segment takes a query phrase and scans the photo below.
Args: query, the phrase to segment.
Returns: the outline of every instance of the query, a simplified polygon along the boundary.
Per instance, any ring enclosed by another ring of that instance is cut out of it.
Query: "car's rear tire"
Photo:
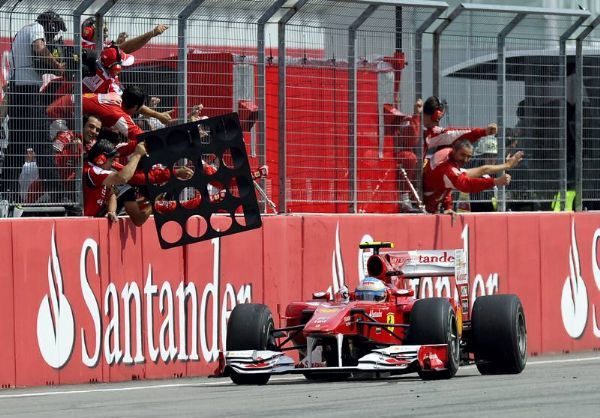
[[[472,323],[475,361],[480,374],[517,374],[522,372],[526,364],[527,358],[527,335],[524,311],[520,299],[515,295],[492,295],[478,297],[474,303],[472,314]]]
[[[406,344],[413,345],[442,344],[448,344],[449,359],[446,365],[446,370],[441,371],[423,370],[418,371],[419,376],[425,380],[449,379],[455,375],[458,369],[460,360],[460,345],[456,315],[452,306],[448,299],[442,298],[428,298],[417,300],[413,306],[410,316],[410,326],[407,337]]]
[[[228,323],[227,330],[226,351],[239,350],[277,350],[274,338],[271,331],[274,327],[274,323],[271,311],[266,305],[249,303],[237,305],[231,313]],[[246,385],[252,384],[257,385],[263,385],[267,383],[270,377],[269,373],[259,374],[240,374],[230,369],[230,377],[233,382],[237,384]]]

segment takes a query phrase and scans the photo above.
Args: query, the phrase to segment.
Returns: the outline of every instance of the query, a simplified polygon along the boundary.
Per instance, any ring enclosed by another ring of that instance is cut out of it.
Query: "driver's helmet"
[[[375,301],[380,302],[386,299],[387,292],[387,288],[384,282],[376,278],[372,277],[365,277],[361,282],[356,289],[355,294],[355,299],[365,301]]]

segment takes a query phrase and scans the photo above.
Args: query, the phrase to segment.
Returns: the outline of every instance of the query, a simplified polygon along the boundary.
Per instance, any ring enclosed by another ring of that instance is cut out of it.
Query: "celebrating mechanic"
[[[121,32],[115,43],[126,53],[132,53],[138,50],[148,43],[151,39],[164,33],[170,26],[163,24],[159,24],[150,31],[138,36],[134,38],[128,39],[128,34],[125,32]],[[95,50],[96,46],[97,36],[100,31],[98,30],[95,17],[89,17],[82,22],[81,27],[82,47],[91,50]],[[104,48],[112,43],[108,39],[108,26],[104,23],[102,30],[102,42]]]
[[[119,78],[119,75],[123,67],[132,65],[134,61],[133,55],[129,55],[122,50],[119,45],[113,43],[104,47],[96,64],[96,69],[95,74],[84,77],[82,83],[84,93],[93,93],[97,94],[116,93],[121,94],[123,93]],[[173,110],[165,112],[159,112],[143,104],[137,112],[147,117],[155,118],[165,125],[172,121],[171,115]]]
[[[496,165],[487,165],[462,171],[463,166],[470,161],[473,155],[473,145],[469,139],[461,139],[453,143],[452,148],[444,148],[438,151],[430,158],[429,163],[425,165],[423,175],[424,201],[428,213],[439,213],[441,208],[446,213],[453,214],[452,190],[457,190],[468,193],[480,192],[498,186],[510,185],[511,177],[508,173],[496,178],[490,177],[484,177],[516,167],[525,155],[520,151],[508,156],[505,163]]]
[[[119,171],[115,171],[111,170],[114,159],[118,156],[118,152],[114,144],[105,139],[99,139],[90,150],[87,156],[87,161],[83,169],[84,215],[97,217],[106,215],[113,221],[117,220],[116,213],[116,209],[117,205],[116,196],[113,192],[113,186],[124,184],[128,182],[133,176],[140,160],[147,152],[143,143],[138,143],[127,164]]]
[[[497,131],[497,125],[493,123],[489,124],[486,128],[462,128],[450,127],[442,128],[439,123],[445,114],[446,109],[446,105],[440,101],[437,97],[431,96],[425,102],[423,106],[423,124],[425,128],[424,135],[424,151],[425,165],[435,152],[445,147],[449,147],[458,140],[465,139],[473,143],[487,135],[495,135]]]

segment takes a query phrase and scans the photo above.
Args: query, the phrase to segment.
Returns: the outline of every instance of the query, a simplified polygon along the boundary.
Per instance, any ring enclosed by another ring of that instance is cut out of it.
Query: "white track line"
[[[28,393],[0,395],[0,400],[5,399],[9,399],[46,396],[65,395],[92,393],[115,392],[120,392],[142,390],[148,390],[169,388],[192,387],[207,386],[205,387],[216,386],[231,385],[230,380],[215,382],[208,382],[164,384],[153,384],[138,386],[111,388],[99,388],[76,390],[52,391]],[[590,357],[570,359],[527,361],[527,367],[531,366],[562,363],[594,361],[600,361],[600,356],[596,357]],[[278,376],[273,381],[283,381],[304,380],[304,377],[294,376],[290,376],[286,377]]]
[[[228,379],[227,380],[216,382],[208,382],[164,384],[151,384],[143,386],[120,387],[116,388],[101,388],[76,390],[56,391],[39,392],[5,395],[0,395],[0,400],[3,399],[33,397],[59,395],[81,394],[90,393],[113,392],[160,389],[178,387],[221,386],[225,385],[229,386],[233,383]],[[304,377],[295,376],[291,377],[278,377],[273,381],[288,380],[304,380]],[[109,385],[111,383],[104,383]]]
[[[600,360],[600,357],[587,357],[583,358],[566,359],[558,360],[549,360],[529,361],[528,359],[527,366],[534,365],[542,365],[546,364],[565,363],[578,362],[591,361],[596,361]]]

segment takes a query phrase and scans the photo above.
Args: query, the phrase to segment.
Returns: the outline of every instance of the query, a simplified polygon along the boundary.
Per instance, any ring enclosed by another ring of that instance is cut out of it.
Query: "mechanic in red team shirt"
[[[168,25],[163,24],[159,24],[152,30],[129,40],[127,32],[121,32],[115,42],[124,52],[129,54],[138,50],[148,43],[152,38],[160,35],[168,29]],[[89,50],[95,50],[97,37],[100,31],[98,30],[95,17],[89,17],[82,22],[81,27],[82,47]],[[108,26],[104,23],[102,30],[102,38],[103,46],[106,46],[110,44],[108,37]]]
[[[124,91],[122,97],[115,93],[101,94],[83,94],[82,101],[83,113],[96,116],[101,122],[103,127],[114,132],[119,133],[131,141],[135,141],[137,136],[144,131],[133,121],[132,116],[139,112],[140,107],[144,105],[146,98],[145,92],[136,86],[130,86]],[[47,112],[50,117],[54,119],[67,119],[73,114],[73,95],[68,95],[62,97],[49,106]]]
[[[108,46],[104,47],[96,64],[96,71],[94,75],[84,77],[82,83],[83,93],[93,93],[98,94],[115,93],[122,94],[122,89],[119,78],[119,75],[123,67],[132,65],[134,61],[133,55],[129,55],[122,51],[120,47],[113,42]],[[172,121],[171,114],[173,110],[165,112],[159,112],[144,105],[139,109],[139,113],[148,118],[156,118],[163,124],[167,124]]]
[[[423,176],[424,202],[428,213],[440,213],[440,206],[445,213],[453,214],[452,190],[457,190],[468,193],[480,192],[494,187],[508,185],[512,179],[508,173],[497,178],[483,177],[510,169],[518,165],[524,155],[521,151],[508,156],[504,164],[492,165],[487,165],[467,170],[461,170],[464,165],[469,162],[473,155],[473,144],[467,139],[463,139],[454,143],[452,148],[444,148],[435,153],[424,169]]]
[[[108,216],[112,221],[116,221],[116,208],[117,204],[116,197],[113,192],[113,186],[127,183],[133,177],[140,159],[146,154],[144,143],[138,143],[127,164],[119,171],[114,171],[111,169],[114,159],[118,156],[118,152],[115,146],[109,141],[105,139],[99,139],[90,150],[87,156],[87,160],[84,165],[83,172],[84,215],[97,217]]]
[[[84,158],[95,143],[102,127],[102,122],[94,115],[85,114],[82,121],[83,123],[82,135],[76,134],[81,139],[83,146]]]
[[[431,96],[425,102],[423,106],[424,144],[424,163],[427,164],[427,160],[438,150],[446,147],[450,147],[456,141],[460,139],[466,139],[473,143],[478,141],[481,138],[488,135],[495,135],[497,131],[497,125],[493,123],[489,124],[487,128],[463,128],[451,127],[441,128],[440,121],[443,117],[445,113],[445,106],[436,96]]]

